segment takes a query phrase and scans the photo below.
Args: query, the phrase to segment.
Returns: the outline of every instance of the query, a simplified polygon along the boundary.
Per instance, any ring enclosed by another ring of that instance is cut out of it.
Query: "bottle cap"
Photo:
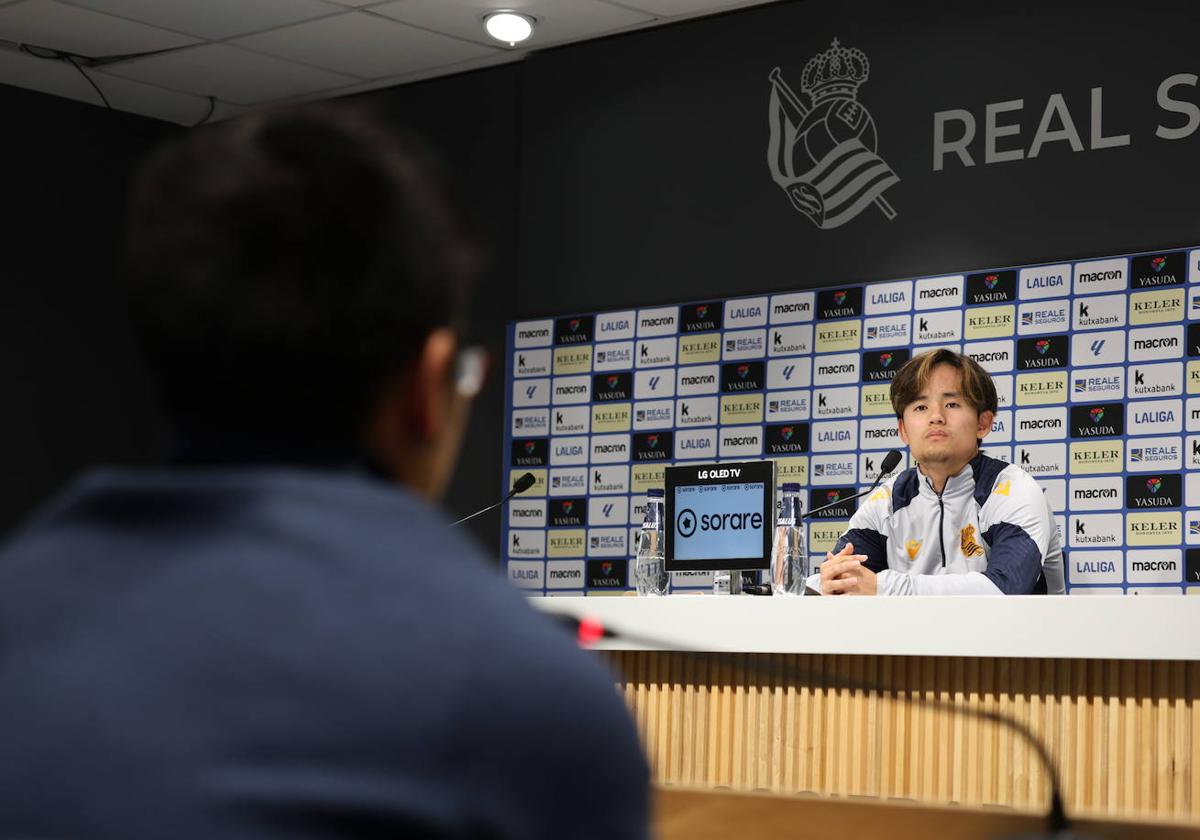
[[[799,483],[793,482],[788,482],[782,484],[781,488],[783,492],[799,492],[800,488]]]
[[[647,491],[648,498],[664,498],[664,490],[660,488],[649,488]]]

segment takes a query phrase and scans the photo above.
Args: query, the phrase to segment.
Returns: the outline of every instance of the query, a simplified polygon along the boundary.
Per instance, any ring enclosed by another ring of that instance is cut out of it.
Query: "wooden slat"
[[[919,708],[910,698],[942,699],[964,707],[997,710],[1023,722],[1044,741],[1059,766],[1067,807],[1077,812],[1118,817],[1170,817],[1200,820],[1200,663],[739,654],[718,659],[674,653],[625,651],[607,654],[619,673],[618,690],[631,709],[657,782],[702,787],[887,797],[1038,809],[1048,803],[1047,777],[1034,752],[1009,729],[942,709]],[[840,687],[849,681],[884,686],[880,693]]]

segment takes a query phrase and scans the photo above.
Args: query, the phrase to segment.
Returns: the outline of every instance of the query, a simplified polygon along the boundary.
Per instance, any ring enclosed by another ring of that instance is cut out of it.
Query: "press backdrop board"
[[[534,594],[622,593],[631,587],[630,568],[647,488],[663,486],[663,467],[691,460],[776,459],[778,483],[800,482],[808,509],[851,495],[871,483],[888,448],[903,450],[887,391],[895,370],[913,355],[942,346],[967,353],[993,374],[1001,408],[984,448],[988,455],[1019,464],[1036,478],[1050,500],[1064,548],[1070,594],[1166,594],[1200,593],[1200,284],[1199,248],[1112,256],[938,276],[520,321],[508,325],[504,490],[528,470],[538,479],[534,487],[509,503],[502,525],[502,555],[510,580]],[[808,525],[808,547],[816,563],[844,530],[856,502],[836,505]],[[675,577],[675,588],[709,586],[711,572]]]

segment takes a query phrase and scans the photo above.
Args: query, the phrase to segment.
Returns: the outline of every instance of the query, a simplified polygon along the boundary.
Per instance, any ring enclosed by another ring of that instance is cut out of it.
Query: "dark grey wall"
[[[520,86],[524,67],[517,64],[367,94],[361,97],[400,125],[408,126],[424,137],[452,168],[461,193],[490,246],[489,268],[473,295],[469,340],[486,346],[492,353],[494,369],[485,390],[477,397],[454,480],[445,501],[449,510],[462,516],[495,502],[503,438],[503,359],[506,322],[516,317],[517,235],[521,146],[519,140]],[[468,523],[488,552],[494,552],[499,528],[499,512],[490,512]]]
[[[1198,14],[1191,2],[953,4],[917,0],[894,4],[783,3],[533,55],[526,67],[519,307],[528,316],[911,276],[1195,243],[1200,237],[1200,207],[1194,197],[1200,171],[1200,131],[1177,141],[1155,137],[1156,125],[1181,126],[1186,117],[1159,107],[1158,84],[1173,73],[1200,73],[1200,55],[1189,42]],[[867,54],[871,75],[857,93],[878,128],[878,153],[902,179],[884,195],[899,214],[893,221],[872,207],[841,227],[822,231],[795,210],[767,171],[769,75],[775,66],[798,93],[804,65],[836,39]],[[997,123],[1019,125],[1019,135],[998,139],[998,150],[1029,149],[1049,98],[1061,92],[1086,149],[1075,153],[1066,141],[1046,144],[1037,158],[984,164],[985,105],[1023,98],[1023,110],[1001,114]],[[971,168],[950,157],[941,171],[933,170],[934,113],[967,108],[978,123]],[[1090,150],[1091,88],[1103,88],[1103,133],[1131,135],[1129,146]],[[1181,84],[1171,95],[1200,104],[1200,88]]]
[[[171,129],[157,122],[0,85],[0,108],[8,127],[0,143],[0,164],[8,203],[3,235],[4,275],[0,290],[0,375],[4,396],[0,427],[0,533],[6,532],[79,470],[92,464],[144,462],[160,457],[165,440],[113,283],[127,180],[137,159]]]

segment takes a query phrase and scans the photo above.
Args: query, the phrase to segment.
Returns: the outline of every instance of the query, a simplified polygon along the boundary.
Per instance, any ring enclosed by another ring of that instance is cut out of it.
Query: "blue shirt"
[[[13,540],[0,558],[0,835],[54,838],[471,837],[503,838],[644,837],[648,830],[648,769],[611,674],[525,601],[437,511],[400,489],[359,474],[317,470],[209,468],[96,473],[85,478]]]

